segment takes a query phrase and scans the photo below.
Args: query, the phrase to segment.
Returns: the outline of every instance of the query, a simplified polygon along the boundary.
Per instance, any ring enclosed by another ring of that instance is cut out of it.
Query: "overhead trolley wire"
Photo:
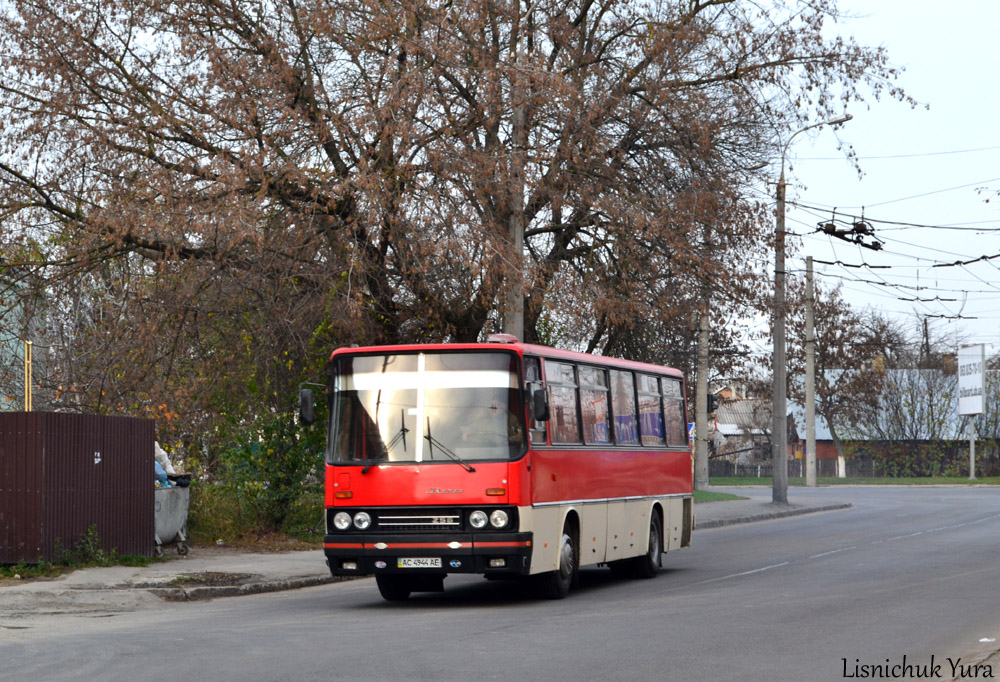
[[[880,219],[863,215],[859,216],[847,211],[844,215],[853,218],[861,218],[871,223],[894,226],[898,229],[920,228],[965,231],[992,232],[1000,232],[1000,221],[992,220],[950,224],[946,225],[934,224],[926,224]],[[829,214],[834,211],[840,212],[840,207],[826,207],[790,201],[785,202],[802,210],[812,212],[820,218]],[[970,227],[978,224],[992,224],[998,226],[992,228]]]
[[[1000,146],[993,146],[979,148],[945,151],[891,155],[863,156],[857,157],[859,161],[898,159],[928,157],[951,155],[974,153],[998,150]],[[823,161],[836,160],[843,161],[843,156],[836,157],[800,157],[798,161]]]

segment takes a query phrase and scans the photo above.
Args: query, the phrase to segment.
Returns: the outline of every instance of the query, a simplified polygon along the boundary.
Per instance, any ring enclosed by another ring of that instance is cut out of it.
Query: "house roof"
[[[771,412],[770,401],[764,399],[756,398],[742,400],[722,401],[718,406],[715,414],[716,430],[726,436],[735,436],[745,434],[759,434],[764,432],[761,425],[769,424]]]

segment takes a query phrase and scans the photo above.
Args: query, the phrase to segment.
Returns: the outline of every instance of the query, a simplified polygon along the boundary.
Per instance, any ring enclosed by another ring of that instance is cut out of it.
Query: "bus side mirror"
[[[300,397],[299,416],[300,422],[304,425],[310,425],[314,423],[315,419],[315,398],[312,389],[300,389]]]
[[[550,419],[549,405],[546,391],[542,388],[537,388],[532,393],[532,399],[533,417],[536,422],[544,422]]]

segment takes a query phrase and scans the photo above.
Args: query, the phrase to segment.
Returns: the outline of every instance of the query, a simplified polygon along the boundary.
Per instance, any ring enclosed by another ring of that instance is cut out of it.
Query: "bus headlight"
[[[489,519],[486,513],[480,510],[476,510],[471,513],[469,519],[470,519],[470,523],[474,529],[483,529],[487,524]]]
[[[365,530],[369,528],[371,524],[371,516],[366,512],[361,511],[355,514],[353,521],[355,527],[359,530]]]
[[[503,528],[508,525],[509,519],[508,514],[502,510],[494,510],[489,516],[490,523],[493,527],[499,529]]]
[[[347,513],[342,511],[337,513],[334,517],[333,524],[336,529],[340,531],[345,531],[351,526],[352,522],[351,516]]]

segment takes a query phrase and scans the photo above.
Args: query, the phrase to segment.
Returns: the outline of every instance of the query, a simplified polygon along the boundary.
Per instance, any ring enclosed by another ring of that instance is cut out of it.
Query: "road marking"
[[[692,585],[703,585],[737,578],[755,574],[782,567],[787,566],[794,562],[817,559],[851,550],[858,549],[858,545],[852,545],[809,556],[808,559],[803,559],[788,561],[738,573],[731,574],[720,577],[692,583]],[[992,520],[1000,519],[1000,513],[960,524],[923,530],[908,534],[870,541],[867,546],[872,546],[896,540],[917,537],[926,533],[938,532],[973,525]]]
[[[696,585],[707,584],[740,577],[762,572],[772,569],[789,565],[791,562],[782,562],[782,563],[766,566],[761,568],[716,578],[698,582],[693,584]]]
[[[986,517],[972,521],[964,523],[948,526],[939,527],[930,529],[926,532],[935,532],[954,529],[976,524],[995,519],[1000,518],[1000,514]]]
[[[814,559],[846,551],[856,548],[858,546],[850,546],[818,554],[807,557],[810,559]]]
[[[915,537],[922,535],[926,531],[918,531],[913,533],[909,534],[891,537],[885,539],[886,542],[891,541]]]

